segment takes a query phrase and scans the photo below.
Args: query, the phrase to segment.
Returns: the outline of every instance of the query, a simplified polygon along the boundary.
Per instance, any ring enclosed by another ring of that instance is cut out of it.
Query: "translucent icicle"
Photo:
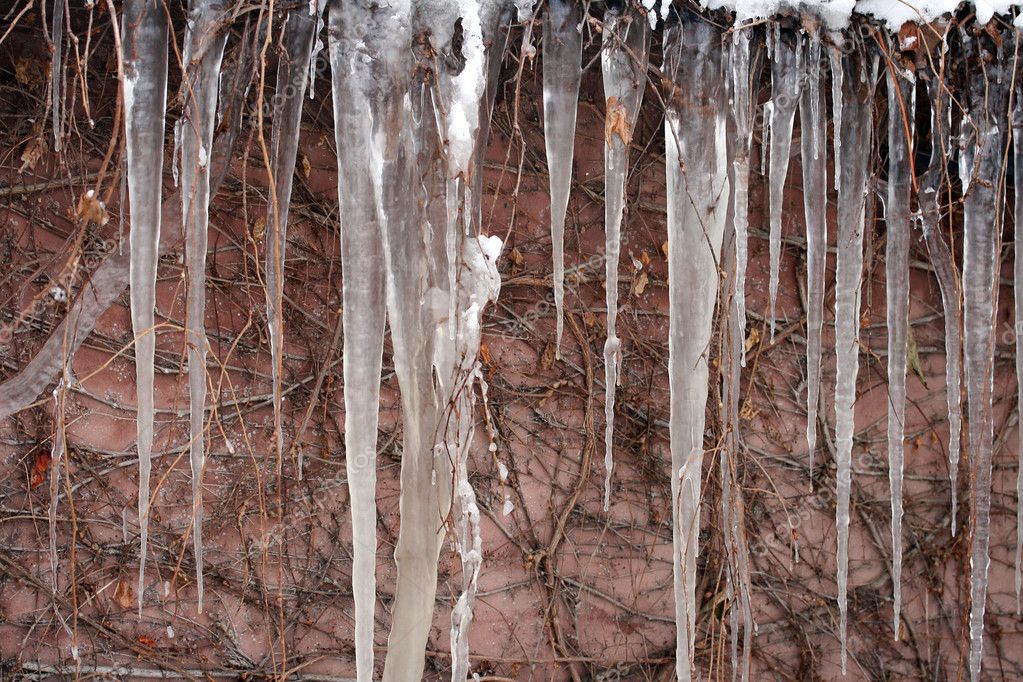
[[[844,37],[840,34],[833,34],[833,39],[829,47],[829,56],[831,68],[832,84],[833,114],[834,165],[834,189],[839,192],[841,185],[842,164],[841,159],[841,148],[842,144],[841,131],[843,116],[843,105],[844,75],[842,65],[842,51],[837,46],[844,44]]]
[[[309,75],[314,36],[320,19],[319,14],[312,14],[303,6],[288,12],[282,41],[284,50],[279,62],[277,74],[277,93],[274,110],[270,165],[274,186],[268,205],[266,251],[264,268],[267,296],[267,314],[271,352],[275,437],[279,461],[283,461],[282,393],[283,333],[283,296],[288,220],[293,181],[299,142],[302,108]],[[298,475],[301,480],[303,467],[302,448],[298,448]]]
[[[827,159],[825,111],[821,68],[821,39],[817,33],[809,37],[808,45],[806,82],[800,98],[801,144],[803,192],[807,247],[807,419],[806,434],[808,446],[809,466],[812,482],[820,394],[827,238]]]
[[[956,267],[948,245],[939,233],[941,202],[940,194],[946,173],[946,161],[950,150],[940,145],[934,145],[928,167],[918,184],[919,219],[930,262],[941,293],[944,318],[946,361],[946,391],[950,434],[948,450],[951,497],[951,532],[954,537],[956,531],[958,472],[960,455],[962,411],[961,384],[961,305]],[[944,85],[936,77],[928,85],[931,116],[932,139],[949,140],[949,101]]]
[[[341,228],[343,323],[343,356],[346,466],[352,509],[353,539],[353,592],[355,603],[355,640],[358,682],[372,682],[374,667],[374,617],[376,590],[376,450],[380,384],[385,318],[385,273],[380,194],[383,151],[367,109],[382,94],[373,88],[382,65],[364,61],[357,50],[353,28],[377,18],[360,3],[335,4],[330,8],[328,38],[332,76]]]
[[[670,435],[672,459],[673,558],[677,632],[676,671],[679,680],[688,681],[695,677],[693,662],[696,616],[696,562],[698,547],[703,441],[709,374],[707,351],[709,347],[718,285],[718,265],[729,200],[726,118],[727,106],[721,67],[721,32],[713,25],[694,18],[665,27],[663,40],[664,74],[672,83],[665,123],[669,268],[669,345]],[[689,125],[699,119],[701,126]]]
[[[803,77],[802,72],[803,67],[798,42],[789,31],[775,39],[772,63],[772,97],[770,111],[770,164],[769,173],[770,229],[769,241],[770,269],[769,291],[770,303],[770,334],[773,341],[775,332],[776,304],[780,270],[781,237],[784,189],[790,162],[793,126],[795,113],[799,100]]]
[[[564,228],[571,186],[578,96],[581,78],[583,4],[572,0],[550,0],[545,17],[542,45],[543,61],[544,134],[549,176],[551,203],[550,211],[554,277],[553,285],[556,309],[556,356],[560,359],[560,344],[563,331],[564,283]]]
[[[50,88],[50,104],[52,112],[54,143],[55,151],[60,152],[62,145],[63,120],[62,115],[62,93],[61,86],[63,82],[64,69],[63,58],[63,46],[65,22],[65,0],[54,0],[52,8],[51,25],[51,36],[53,51],[51,59]]]
[[[193,525],[192,532],[197,575],[198,612],[203,610],[202,477],[205,461],[204,436],[203,432],[207,381],[206,372],[207,341],[205,331],[205,274],[210,193],[209,180],[209,154],[212,147],[221,64],[227,34],[217,29],[218,15],[216,0],[193,0],[190,8],[184,49],[185,79],[183,86],[183,116],[178,125],[178,135],[181,145],[181,189],[183,225],[186,241],[186,263],[189,284],[187,292],[186,325],[188,332],[188,373],[190,404],[190,460],[192,480]]]
[[[912,159],[912,139],[915,117],[915,83],[899,75],[902,69],[888,63],[888,177],[885,213],[887,240],[885,261],[888,341],[888,389],[889,393],[887,427],[888,458],[892,515],[891,526],[893,551],[894,639],[899,640],[901,611],[902,537],[904,445],[909,297],[910,199],[913,186]]]
[[[964,248],[963,265],[965,374],[968,401],[970,449],[972,453],[971,499],[974,524],[970,552],[970,677],[975,682],[980,679],[983,649],[984,619],[988,582],[993,444],[993,423],[992,408],[994,332],[998,290],[997,282],[1004,189],[1000,176],[1005,148],[1008,95],[1007,90],[1013,61],[1005,46],[1012,42],[1005,36],[998,54],[990,54],[981,40],[963,35],[968,65],[971,69],[960,159],[960,174],[964,195]]]
[[[1019,403],[1023,406],[1023,105],[1020,98],[1021,92],[1017,89],[1014,93],[1013,127],[1012,125],[1014,152],[1014,193],[1015,199],[1014,220],[1014,309],[1016,356],[1016,369]],[[1017,498],[1017,517],[1014,584],[1016,599],[1016,612],[1018,616],[1021,612],[1021,588],[1023,588],[1023,430],[1018,445]]]
[[[752,29],[737,28],[732,33],[732,43],[730,51],[731,98],[736,140],[733,144],[733,218],[735,230],[736,267],[735,272],[736,282],[734,292],[736,303],[738,332],[744,337],[746,324],[745,282],[748,257],[748,190],[750,167],[750,156],[753,133],[750,57],[750,44]],[[745,366],[746,359],[745,344],[739,346],[741,366]]]
[[[843,675],[846,669],[847,594],[848,568],[849,506],[851,488],[851,460],[854,430],[854,411],[859,345],[861,274],[862,269],[865,199],[872,145],[872,106],[876,75],[876,58],[870,67],[867,63],[869,58],[861,53],[854,53],[841,61],[845,70],[842,95],[847,109],[841,121],[841,136],[849,145],[850,152],[840,158],[842,177],[838,202],[838,250],[836,274],[835,333],[836,361],[835,416],[836,427],[837,487],[836,521],[838,542],[837,561],[838,602],[840,613],[841,658]]]
[[[613,437],[616,384],[619,380],[620,341],[616,332],[618,297],[618,269],[622,239],[621,231],[629,157],[629,147],[645,89],[650,37],[649,23],[638,13],[623,15],[620,10],[609,8],[604,17],[602,60],[603,82],[606,102],[604,164],[605,172],[605,254],[607,322],[607,337],[604,348],[605,376],[605,471],[604,511],[609,509],[613,458]]]
[[[168,24],[163,4],[154,0],[125,0],[122,20],[122,58],[125,73],[122,84],[125,112],[126,151],[131,221],[130,238],[130,298],[132,323],[135,340],[137,396],[137,448],[139,459],[139,516],[141,537],[138,600],[140,614],[144,597],[144,576],[148,535],[149,483],[153,437],[156,280],[160,237],[162,178],[167,76]]]

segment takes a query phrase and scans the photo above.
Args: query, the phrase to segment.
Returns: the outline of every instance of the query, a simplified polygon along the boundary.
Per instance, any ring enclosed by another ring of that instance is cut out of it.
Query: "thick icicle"
[[[940,217],[940,194],[946,175],[946,161],[950,151],[944,143],[933,146],[928,167],[918,184],[919,219],[928,254],[941,294],[944,318],[946,365],[946,392],[950,434],[948,451],[951,498],[951,532],[954,537],[956,531],[958,472],[960,455],[962,410],[961,388],[961,307],[958,281],[954,260],[947,244],[938,232]],[[931,114],[932,140],[949,140],[949,99],[943,83],[935,76],[928,85]]]
[[[680,681],[693,680],[696,613],[696,562],[698,547],[704,427],[709,375],[708,352],[718,285],[718,265],[729,199],[726,123],[727,102],[723,85],[719,29],[689,14],[679,23],[671,23],[663,30],[664,76],[672,82],[665,123],[669,276],[669,343],[670,435],[672,459],[673,558],[677,632],[676,673]]]
[[[564,228],[571,186],[578,98],[581,74],[583,4],[574,0],[550,0],[547,10],[542,38],[543,70],[544,133],[551,196],[550,215],[553,258],[553,285],[556,309],[556,355],[560,359],[560,345],[563,331],[564,271]]]
[[[843,106],[844,76],[842,64],[842,50],[840,46],[844,44],[844,37],[838,33],[832,33],[829,48],[829,57],[831,68],[833,109],[832,116],[833,122],[834,164],[834,190],[839,191],[841,187],[842,166],[841,153],[842,139],[841,132],[843,117]]]
[[[849,145],[849,152],[840,158],[842,178],[838,201],[838,248],[836,276],[835,331],[836,365],[835,416],[837,471],[837,501],[836,505],[838,602],[840,613],[841,662],[843,675],[846,669],[846,658],[849,503],[851,488],[851,459],[854,431],[854,408],[858,367],[861,277],[862,272],[865,199],[872,145],[872,107],[876,76],[876,62],[862,52],[856,52],[841,59],[841,68],[846,71],[842,80],[846,111],[841,122],[841,136]]]
[[[736,27],[733,31],[730,52],[731,98],[736,140],[733,144],[733,218],[735,233],[736,266],[735,271],[736,283],[734,289],[736,304],[738,332],[744,337],[746,324],[745,280],[748,260],[748,190],[750,166],[750,156],[753,133],[750,56],[750,46],[752,29]],[[745,344],[739,346],[741,366],[746,366]]]
[[[51,57],[50,84],[50,104],[52,112],[54,147],[57,152],[61,151],[62,145],[63,120],[62,115],[62,92],[61,88],[64,73],[63,50],[65,19],[65,0],[54,0],[52,8],[51,25],[51,37],[53,52]]]
[[[359,682],[372,682],[374,666],[374,617],[376,590],[376,450],[380,383],[386,309],[381,194],[383,150],[376,118],[365,114],[369,106],[378,116],[381,97],[386,97],[385,64],[364,59],[356,48],[360,39],[350,31],[355,27],[383,21],[359,3],[334,4],[330,9],[328,39],[332,76],[341,227],[343,322],[344,335],[343,352],[346,469],[352,508],[356,667]],[[384,24],[377,27],[382,31],[391,28]]]
[[[605,471],[604,511],[609,508],[613,457],[613,439],[616,384],[619,380],[620,342],[616,332],[618,297],[618,269],[622,239],[621,230],[628,167],[629,147],[645,89],[650,37],[649,23],[638,13],[624,14],[618,8],[609,8],[604,15],[602,62],[604,93],[606,101],[604,162],[605,176],[605,293],[607,309],[607,337],[604,348],[605,376]]]
[[[975,36],[963,35],[970,75],[960,158],[960,174],[964,196],[964,251],[963,262],[965,378],[967,388],[969,423],[969,443],[972,456],[971,494],[973,528],[970,556],[970,677],[975,682],[980,679],[983,648],[984,620],[988,582],[993,444],[993,422],[992,409],[994,330],[998,291],[997,283],[1004,188],[1000,175],[1006,140],[1008,93],[1012,64],[1011,51],[1005,51],[1011,39],[1003,35],[1001,48],[991,48],[988,35],[979,33]]]
[[[267,314],[271,352],[275,438],[279,461],[283,460],[282,390],[283,336],[283,293],[289,207],[298,149],[303,102],[309,76],[314,37],[320,18],[305,7],[298,7],[288,13],[282,41],[284,47],[277,70],[277,95],[275,99],[270,166],[274,185],[268,202],[267,233],[264,274],[267,297]],[[298,448],[298,477],[302,478],[302,448]]]
[[[1014,313],[1015,330],[1017,387],[1019,404],[1023,406],[1023,104],[1020,99],[1021,91],[1017,88],[1014,92],[1014,103],[1012,127],[1014,150],[1014,194],[1015,198],[1014,219]],[[1017,529],[1014,583],[1016,599],[1016,612],[1018,616],[1021,611],[1021,588],[1023,588],[1023,431],[1021,431],[1018,447],[1017,496]]]
[[[801,146],[804,210],[807,248],[807,281],[806,285],[807,327],[807,417],[806,432],[811,480],[813,480],[813,466],[817,437],[817,427],[820,393],[827,237],[827,168],[826,123],[821,67],[821,40],[819,34],[813,33],[808,41],[806,82],[800,97]]]
[[[192,532],[197,575],[198,612],[203,610],[202,482],[205,455],[203,430],[207,379],[206,375],[205,292],[205,273],[210,193],[209,180],[209,160],[216,114],[221,62],[227,34],[217,29],[218,15],[215,0],[193,0],[190,10],[184,50],[185,80],[183,86],[184,108],[177,132],[181,147],[181,188],[183,225],[186,241],[186,262],[189,284],[187,292],[186,325],[188,332],[188,351],[190,411],[190,459],[192,480],[193,524]]]
[[[769,245],[770,265],[769,293],[770,303],[770,336],[774,339],[776,320],[776,301],[779,281],[784,189],[790,163],[794,117],[799,100],[803,77],[803,67],[797,37],[789,31],[782,33],[775,23],[769,30],[780,32],[774,37],[772,64],[772,95],[770,111],[770,160],[769,177],[770,223]]]
[[[886,261],[886,287],[888,342],[888,393],[887,442],[892,516],[891,529],[893,546],[892,573],[894,600],[894,639],[899,640],[901,609],[902,539],[904,444],[909,296],[910,201],[913,182],[912,139],[915,117],[915,82],[905,78],[900,67],[888,62],[888,177],[885,216],[887,230]]]
[[[153,437],[156,279],[160,236],[162,177],[167,75],[168,24],[164,6],[156,0],[125,0],[122,21],[122,59],[124,67],[123,91],[130,214],[130,297],[133,332],[135,337],[137,408],[137,448],[139,459],[139,516],[141,537],[138,600],[140,613],[144,597],[144,577],[148,536],[149,482]]]

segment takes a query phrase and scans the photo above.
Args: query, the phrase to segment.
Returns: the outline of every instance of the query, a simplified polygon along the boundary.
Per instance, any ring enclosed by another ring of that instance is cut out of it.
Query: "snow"
[[[752,20],[764,19],[785,12],[807,12],[817,15],[828,29],[839,29],[847,27],[852,13],[870,16],[886,25],[891,31],[898,31],[905,22],[927,23],[955,12],[961,0],[915,0],[911,3],[898,0],[701,0],[701,5],[709,9],[727,9],[735,12],[737,24]],[[1000,0],[974,0],[973,4],[978,22],[985,25],[996,14],[1006,14],[1023,3]]]

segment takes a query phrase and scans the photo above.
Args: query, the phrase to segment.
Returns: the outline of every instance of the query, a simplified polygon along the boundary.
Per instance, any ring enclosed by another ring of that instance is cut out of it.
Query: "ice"
[[[135,340],[137,407],[137,448],[139,460],[139,483],[140,555],[138,602],[140,615],[144,598],[144,579],[148,534],[149,483],[153,437],[156,280],[160,237],[162,177],[167,78],[168,22],[162,4],[153,0],[125,0],[121,27],[122,59],[124,67],[123,92],[125,112],[125,137],[131,222],[130,235],[130,307]]]
[[[730,52],[730,70],[732,90],[732,110],[736,140],[733,146],[733,216],[735,235],[736,266],[735,271],[736,282],[734,289],[736,300],[738,330],[744,337],[746,324],[745,282],[748,257],[748,190],[750,167],[750,156],[753,133],[751,86],[750,52],[751,28],[742,29],[737,26],[733,31]],[[745,344],[740,344],[740,362],[743,367],[746,361]]]
[[[553,285],[556,309],[556,357],[560,358],[560,348],[563,331],[564,283],[564,228],[571,186],[578,98],[582,69],[581,65],[583,4],[572,0],[550,0],[545,18],[543,34],[543,90],[544,134],[549,177],[551,201],[550,215],[553,258]]]
[[[186,325],[188,332],[188,374],[190,405],[190,460],[192,480],[193,543],[196,565],[198,612],[203,610],[202,476],[205,462],[204,419],[207,381],[206,370],[207,341],[205,331],[205,273],[210,193],[208,161],[206,151],[212,144],[219,85],[220,69],[227,33],[217,30],[218,16],[216,0],[193,0],[190,6],[183,61],[186,67],[182,90],[184,103],[182,119],[178,122],[178,136],[181,146],[181,190],[183,229],[186,239],[186,263],[188,274]]]
[[[948,446],[949,471],[951,495],[951,532],[954,537],[956,531],[958,472],[960,455],[962,410],[961,387],[961,324],[962,314],[959,293],[958,277],[949,247],[939,233],[941,210],[941,188],[946,176],[946,160],[950,152],[946,143],[934,145],[928,167],[918,185],[919,219],[928,254],[941,295],[944,315],[946,362],[946,392],[950,434]],[[935,77],[928,84],[931,115],[931,129],[935,139],[949,140],[949,101],[945,85]]]
[[[1015,95],[1012,126],[1014,151],[1014,193],[1015,199],[1014,220],[1014,308],[1017,386],[1020,405],[1023,405],[1023,108],[1017,91]],[[1017,528],[1014,583],[1016,598],[1016,612],[1018,616],[1021,612],[1021,588],[1023,588],[1023,437],[1020,436],[1018,445],[1017,498]]]
[[[963,277],[965,376],[967,391],[969,423],[969,445],[972,455],[971,489],[973,529],[970,551],[970,678],[975,682],[980,679],[983,648],[984,619],[988,582],[993,444],[993,422],[992,409],[994,330],[998,291],[997,283],[1004,186],[1000,175],[1005,142],[1005,125],[1012,60],[1010,39],[1004,37],[997,54],[991,53],[981,39],[963,35],[967,64],[971,71],[962,130],[960,172],[964,196],[964,235]]]
[[[888,340],[888,393],[887,439],[892,516],[891,527],[893,548],[892,575],[894,598],[894,639],[899,640],[901,611],[903,484],[909,290],[910,200],[913,187],[912,140],[915,118],[915,83],[899,75],[902,71],[888,65],[888,176],[885,215],[887,238],[885,262]]]
[[[806,432],[811,483],[813,479],[813,465],[816,446],[818,413],[820,401],[822,342],[827,246],[827,156],[824,94],[822,89],[821,56],[822,43],[819,34],[813,34],[808,41],[806,82],[800,97],[801,142],[803,193],[807,248],[807,282],[806,286],[807,310],[807,417]]]
[[[361,59],[352,27],[376,18],[360,4],[352,3],[342,7],[336,4],[330,8],[328,40],[332,76],[341,228],[344,402],[346,466],[352,510],[353,546],[353,592],[355,604],[355,636],[357,679],[361,682],[372,682],[374,667],[374,617],[376,590],[376,451],[380,381],[386,312],[384,262],[380,186],[384,150],[372,120],[365,112],[370,105],[380,108],[382,93],[373,88],[376,75],[373,64]]]
[[[622,239],[621,232],[630,145],[645,89],[650,37],[649,23],[637,13],[624,14],[619,8],[609,8],[604,15],[602,58],[603,85],[606,103],[604,159],[605,177],[605,255],[607,322],[607,337],[604,348],[605,374],[605,466],[606,474],[603,507],[605,511],[609,509],[613,461],[614,414],[616,386],[619,380],[620,342],[616,332],[618,297],[618,269]]]
[[[707,357],[718,288],[718,265],[729,200],[726,118],[728,106],[723,85],[719,28],[694,19],[665,26],[663,39],[664,75],[671,84],[665,98],[669,103],[665,121],[669,279],[669,336],[670,438],[672,458],[673,563],[677,631],[676,674],[681,681],[694,679],[696,600],[696,561],[698,550],[701,469],[709,373]],[[699,119],[700,126],[689,125]]]
[[[773,42],[772,71],[772,95],[770,111],[770,164],[769,173],[770,229],[769,241],[770,269],[769,291],[770,303],[770,336],[774,339],[776,320],[776,302],[779,280],[784,190],[790,162],[794,117],[799,100],[803,77],[803,68],[798,41],[795,35],[787,31],[782,33],[776,23],[768,28],[776,33]]]
[[[283,464],[282,384],[283,340],[283,295],[289,209],[299,142],[302,107],[310,71],[313,41],[320,19],[317,13],[310,14],[307,8],[296,8],[288,13],[282,39],[284,50],[278,65],[277,82],[269,163],[273,181],[268,204],[266,249],[264,271],[267,295],[267,314],[270,339],[275,438],[279,467]],[[298,459],[298,478],[302,478],[303,454],[299,448]]]
[[[828,47],[832,79],[833,118],[834,168],[834,189],[839,192],[841,187],[842,163],[841,153],[842,141],[841,131],[843,120],[843,105],[844,75],[842,65],[842,52],[839,46],[844,44],[844,37],[840,34],[836,33],[831,36],[832,40]]]
[[[53,51],[51,58],[50,87],[50,104],[52,111],[54,146],[55,151],[60,152],[62,148],[62,135],[63,131],[62,110],[63,95],[61,87],[63,82],[64,72],[63,51],[64,31],[66,18],[65,13],[65,0],[54,0],[52,7],[51,25],[52,29],[51,36]]]
[[[837,573],[842,671],[846,671],[846,653],[849,511],[851,484],[851,461],[854,431],[854,412],[859,344],[861,276],[862,271],[865,198],[871,154],[873,96],[876,78],[876,61],[861,52],[855,52],[832,64],[844,70],[842,94],[846,109],[840,123],[839,135],[849,144],[849,152],[840,158],[842,176],[838,201],[838,249],[836,275],[835,332],[836,366],[835,413],[835,440],[837,464],[837,488],[836,521],[838,541],[837,558]]]

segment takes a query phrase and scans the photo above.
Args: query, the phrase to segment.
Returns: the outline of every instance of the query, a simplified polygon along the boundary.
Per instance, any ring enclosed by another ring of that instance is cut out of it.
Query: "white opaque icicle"
[[[290,201],[298,150],[303,102],[308,83],[314,38],[321,17],[304,7],[291,10],[287,16],[282,42],[284,50],[277,68],[277,95],[275,102],[269,164],[274,185],[267,208],[264,274],[267,296],[267,315],[270,344],[275,438],[278,460],[282,466],[284,437],[282,418],[283,298]],[[303,477],[303,448],[298,448],[298,478]]]
[[[770,222],[769,241],[770,272],[769,285],[770,311],[770,337],[774,339],[776,323],[776,301],[779,282],[784,190],[790,163],[794,117],[799,101],[803,78],[803,66],[797,37],[787,31],[775,38],[772,62],[772,96],[770,110],[770,152],[769,175]]]
[[[971,460],[971,498],[973,526],[970,553],[970,611],[969,626],[970,648],[969,665],[971,681],[976,682],[980,679],[983,650],[984,620],[988,583],[993,446],[993,416],[992,412],[994,333],[998,293],[998,271],[1004,190],[1000,175],[1005,151],[1008,92],[1013,61],[1010,38],[1005,36],[996,54],[987,49],[987,39],[963,34],[968,66],[973,66],[962,130],[960,172],[964,195],[964,232],[963,277],[965,378],[967,390]]]
[[[205,330],[205,276],[210,194],[209,167],[218,96],[221,64],[227,33],[218,30],[218,13],[216,0],[192,0],[189,12],[183,61],[186,67],[182,90],[184,103],[182,119],[178,122],[177,133],[181,151],[181,188],[183,231],[186,239],[186,265],[188,276],[186,311],[186,326],[188,334],[188,376],[190,407],[190,461],[192,481],[192,530],[197,582],[197,609],[201,613],[203,605],[202,474],[205,464],[204,421],[207,382],[206,369],[207,341]]]
[[[841,60],[841,68],[845,69],[842,95],[847,109],[841,122],[841,136],[849,145],[849,151],[840,158],[842,177],[838,201],[838,227],[835,318],[836,379],[835,396],[835,441],[837,465],[837,500],[836,504],[838,605],[840,613],[841,666],[844,675],[846,668],[847,652],[846,647],[849,517],[852,472],[851,467],[854,431],[854,409],[859,358],[860,299],[862,279],[865,198],[871,154],[873,121],[872,116],[873,96],[876,78],[876,61],[861,53],[854,53]]]
[[[824,95],[822,90],[821,55],[822,41],[817,33],[808,38],[806,80],[800,99],[801,143],[803,194],[807,249],[806,253],[807,359],[807,416],[806,435],[808,446],[808,466],[813,481],[813,465],[817,439],[817,426],[820,397],[822,342],[827,244],[827,155]]]
[[[619,380],[621,351],[616,329],[618,301],[618,268],[622,242],[622,224],[630,145],[645,89],[650,37],[649,23],[639,13],[623,14],[620,10],[609,8],[604,16],[602,62],[604,93],[606,102],[604,159],[605,181],[605,294],[607,309],[607,337],[604,348],[605,376],[605,470],[604,511],[609,509],[613,458],[614,415],[616,386]]]
[[[160,235],[162,179],[167,80],[168,24],[163,4],[155,0],[126,0],[124,4],[121,41],[124,74],[122,83],[125,114],[125,140],[131,222],[130,233],[130,306],[135,345],[137,403],[137,449],[139,460],[139,486],[140,556],[138,602],[140,614],[144,598],[150,488],[149,484],[153,439],[156,282]]]
[[[564,231],[571,186],[578,99],[581,75],[583,4],[572,0],[550,0],[545,17],[542,43],[544,132],[551,200],[550,213],[553,260],[553,286],[556,310],[556,357],[560,358],[560,348],[563,331],[564,297]]]
[[[356,672],[359,682],[371,682],[374,678],[374,615],[376,599],[376,458],[380,384],[385,321],[385,270],[382,229],[381,174],[384,153],[366,110],[372,105],[378,106],[381,94],[373,88],[384,65],[365,62],[357,50],[352,28],[378,19],[360,3],[333,4],[329,14],[328,42],[332,76],[341,229],[344,403],[345,407],[345,460],[352,511],[353,553],[352,586],[355,605]]]
[[[732,112],[736,139],[734,143],[732,170],[734,188],[732,197],[736,260],[734,293],[736,301],[738,331],[744,338],[747,318],[745,295],[745,283],[748,260],[748,194],[751,146],[753,135],[753,114],[751,90],[750,49],[752,28],[736,28],[732,33],[732,40],[729,52],[730,62]],[[745,366],[746,360],[745,343],[739,343],[740,365]]]
[[[708,352],[719,284],[718,267],[729,199],[726,122],[728,107],[722,74],[720,29],[696,18],[666,26],[663,35],[664,75],[671,83],[665,122],[669,280],[669,329],[670,443],[672,459],[673,560],[677,631],[676,652],[676,675],[683,682],[696,678],[694,667],[696,612],[696,561],[698,550],[703,442],[709,377]],[[689,124],[699,119],[699,127]]]
[[[912,144],[915,116],[915,83],[903,77],[900,68],[888,64],[888,177],[885,216],[887,235],[885,266],[888,339],[888,392],[887,441],[892,518],[891,529],[893,547],[892,574],[894,601],[893,631],[895,640],[899,640],[901,611],[903,483],[909,291],[910,201],[913,183]]]

